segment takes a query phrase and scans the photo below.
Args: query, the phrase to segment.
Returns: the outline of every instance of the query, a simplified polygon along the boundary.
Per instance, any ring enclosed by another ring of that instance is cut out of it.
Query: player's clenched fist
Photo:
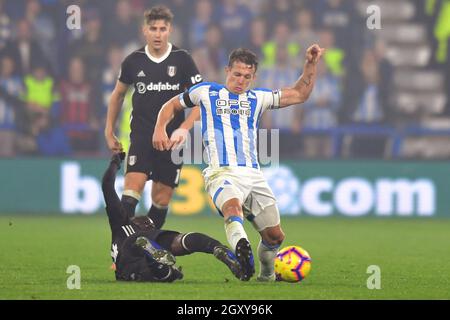
[[[183,128],[177,128],[172,134],[170,138],[172,145],[171,149],[174,150],[179,148],[185,144],[189,131]]]
[[[119,141],[116,136],[112,135],[108,135],[105,137],[109,149],[114,153],[119,153],[123,151],[123,149],[122,145]]]
[[[307,49],[306,54],[306,59],[309,63],[313,63],[316,64],[319,60],[323,53],[324,53],[325,49],[320,47],[318,44],[314,44]]]
[[[165,129],[160,129],[162,128],[155,127],[155,130],[153,136],[152,142],[155,149],[160,151],[169,150],[171,149],[173,143],[169,140],[168,136]]]

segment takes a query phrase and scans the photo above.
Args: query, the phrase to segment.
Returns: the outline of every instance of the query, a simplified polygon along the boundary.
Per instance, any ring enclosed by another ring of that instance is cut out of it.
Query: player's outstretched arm
[[[280,108],[305,102],[308,98],[313,89],[315,83],[316,77],[316,66],[325,50],[318,45],[314,44],[307,49],[306,56],[306,60],[304,66],[303,72],[299,79],[296,82],[293,87],[287,88],[282,89],[280,103]]]
[[[156,149],[162,151],[171,149],[174,143],[170,141],[167,135],[166,129],[167,125],[173,118],[176,112],[179,112],[183,110],[183,107],[180,102],[178,96],[175,96],[163,105],[159,113],[152,140],[153,146]]]
[[[105,138],[108,148],[114,153],[118,153],[123,151],[123,147],[114,133],[116,122],[119,114],[122,107],[123,102],[128,89],[128,85],[123,83],[118,80],[114,89],[111,95],[110,100],[108,105],[106,121],[105,128]]]

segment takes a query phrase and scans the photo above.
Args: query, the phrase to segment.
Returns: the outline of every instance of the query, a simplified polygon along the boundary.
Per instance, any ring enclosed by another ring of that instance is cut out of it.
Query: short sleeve
[[[260,94],[262,112],[266,111],[268,109],[278,109],[280,106],[281,94],[281,90],[276,90],[258,89],[254,89]]]
[[[131,75],[132,73],[129,56],[122,62],[121,67],[121,71],[120,69],[118,80],[122,82],[123,83],[130,85],[133,84],[133,79]]]
[[[179,95],[179,99],[181,104],[184,108],[191,108],[195,106],[200,105],[202,94],[203,91],[207,88],[207,84],[205,83],[201,83],[191,87],[190,89]]]
[[[188,89],[197,84],[202,82],[202,77],[193,59],[190,54],[186,52],[184,62],[184,66],[183,68],[185,77],[183,83],[184,81],[185,88]]]

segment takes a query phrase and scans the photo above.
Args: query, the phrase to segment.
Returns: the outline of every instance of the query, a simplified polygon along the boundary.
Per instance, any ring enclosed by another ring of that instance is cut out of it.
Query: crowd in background
[[[399,118],[389,98],[392,90],[392,66],[386,57],[386,46],[366,25],[366,17],[358,13],[354,1],[332,0],[303,1],[299,0],[167,0],[163,2],[172,10],[175,16],[171,43],[190,51],[205,81],[223,82],[229,52],[234,48],[244,46],[254,51],[260,59],[257,82],[257,87],[280,88],[293,84],[301,73],[306,48],[315,42],[327,49],[323,61],[318,67],[318,75],[314,91],[307,102],[300,106],[266,113],[262,121],[263,128],[280,128],[280,152],[290,157],[329,158],[337,156],[331,132],[339,125],[357,123],[372,126],[388,125],[396,128]],[[0,0],[0,157],[37,155],[48,156],[104,156],[109,154],[103,138],[103,132],[109,95],[114,87],[123,57],[145,44],[140,31],[144,10],[162,2],[143,0],[106,0],[88,1],[26,0],[10,1]],[[351,156],[383,157],[386,138],[364,138],[352,140]],[[76,4],[81,8],[81,29],[69,30],[66,25],[68,6]],[[127,96],[118,132],[126,139],[130,100]]]

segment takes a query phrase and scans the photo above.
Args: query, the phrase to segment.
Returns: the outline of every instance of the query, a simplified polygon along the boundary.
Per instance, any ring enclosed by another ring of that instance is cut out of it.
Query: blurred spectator
[[[190,48],[195,48],[202,44],[205,40],[208,27],[212,21],[213,6],[211,0],[197,0],[195,7],[195,14],[192,19],[190,23],[189,30],[189,42]]]
[[[318,33],[314,29],[314,17],[311,11],[307,9],[302,9],[297,12],[295,22],[295,30],[292,35],[291,41],[298,44],[300,47],[300,56],[298,62],[299,67],[303,67],[303,65],[305,58],[306,49],[312,45],[319,42],[319,37]]]
[[[139,20],[134,17],[133,14],[130,2],[125,0],[120,0],[116,2],[115,13],[110,19],[107,20],[106,35],[110,36],[109,37],[109,43],[113,43],[117,44],[123,48],[134,45],[138,40],[139,35],[140,31],[139,26]]]
[[[304,109],[302,125],[302,129],[327,130],[335,128],[338,123],[337,115],[339,107],[341,103],[341,91],[339,79],[328,72],[326,64],[322,62],[317,65],[317,77],[315,86],[309,98],[304,105]],[[304,135],[303,142],[303,155],[308,158],[330,158],[332,155],[332,142],[328,132],[317,132],[310,135]]]
[[[293,11],[293,6],[291,0],[278,0],[276,1],[271,1],[269,7],[268,14],[266,17],[268,24],[270,30],[274,30],[279,22],[284,22],[288,23],[294,20]]]
[[[247,1],[242,1],[248,8],[251,12],[253,16],[254,17],[258,17],[265,16],[270,9],[270,5],[271,1],[269,0],[245,0]]]
[[[299,145],[296,138],[292,135],[300,133],[301,112],[301,108],[297,105],[285,108],[264,112],[262,120],[262,127],[269,129],[280,129],[280,153],[286,155],[294,155],[299,149]],[[259,73],[259,86],[266,88],[279,89],[289,86],[296,82],[299,77],[300,73],[293,65],[290,60],[289,53],[285,46],[276,49],[276,60],[274,66],[270,67],[263,67]]]
[[[333,0],[321,0],[315,8],[317,22],[320,27],[325,29],[332,30],[335,40],[335,45],[344,51],[349,61],[358,61],[361,57],[361,53],[364,49],[365,33],[360,31],[366,29],[366,23],[363,17],[358,16],[355,7],[357,2],[353,1]]]
[[[22,106],[18,99],[23,93],[23,85],[20,78],[14,73],[14,60],[10,57],[6,56],[1,58],[0,63],[1,70],[0,73],[0,87],[1,91],[0,98],[0,157],[10,157],[15,155],[16,132],[17,128],[16,123],[16,110],[18,115]]]
[[[121,64],[124,58],[124,51],[119,47],[113,44],[108,50],[108,59],[106,68],[103,72],[102,79],[102,93],[103,93],[101,110],[99,110],[99,121],[103,126],[99,132],[100,136],[98,141],[103,141],[104,137],[103,135],[104,124],[106,123],[106,119],[107,109],[111,93],[115,87],[120,71]],[[105,153],[108,154],[109,152],[106,144],[100,142],[101,154]],[[129,92],[133,92],[130,89]]]
[[[386,116],[387,112],[386,107],[383,103],[383,99],[380,88],[380,73],[375,52],[371,50],[366,50],[360,63],[360,68],[361,78],[357,78],[352,89],[354,93],[355,100],[347,102],[351,107],[349,113],[354,124],[366,127],[370,126],[378,130],[378,127],[380,135],[354,135],[351,141],[350,154],[356,157],[368,157],[379,158],[384,155],[387,138],[383,133],[380,125],[385,125]]]
[[[262,64],[263,66],[268,67],[274,66],[276,62],[277,50],[280,48],[287,50],[288,54],[289,63],[296,62],[299,58],[300,48],[299,44],[291,40],[291,30],[289,26],[286,22],[281,21],[276,24],[275,28],[274,33],[271,39],[265,43],[262,49],[264,57]]]
[[[51,64],[53,71],[57,67],[55,62],[57,56],[55,38],[56,32],[54,23],[50,16],[42,10],[41,3],[37,0],[28,0],[26,4],[25,13],[25,19],[30,25],[32,31],[33,37],[40,46],[45,56]]]
[[[32,72],[24,77],[25,93],[24,100],[27,106],[27,111],[31,137],[36,138],[50,127],[51,123],[51,110],[53,103],[57,100],[57,96],[55,93],[55,83],[53,78],[49,74],[47,67],[43,65],[37,64],[32,67]],[[30,150],[23,150],[27,153],[29,152],[33,153],[39,150],[34,150],[30,144]]]
[[[72,151],[76,154],[82,154],[86,152],[95,152],[98,148],[98,137],[99,125],[94,105],[92,105],[92,89],[90,85],[86,80],[85,75],[85,67],[83,61],[78,57],[73,57],[69,63],[69,74],[68,79],[63,79],[60,86],[61,98],[61,108],[60,112],[61,124],[65,130],[66,134],[69,139]]]
[[[103,101],[101,115],[106,116],[107,108],[109,101],[109,97],[115,86],[119,75],[120,71],[121,64],[124,58],[124,51],[120,47],[116,45],[109,46],[107,57],[107,64],[102,74],[102,83]]]
[[[380,40],[377,40],[374,45],[374,55],[376,62],[378,66],[379,78],[379,82],[381,105],[383,106],[385,118],[385,122],[393,123],[395,119],[396,113],[393,105],[392,107],[391,98],[392,90],[394,86],[393,82],[394,74],[393,66],[387,58],[386,55],[386,46],[384,42]]]
[[[438,15],[434,30],[434,35],[438,42],[438,46],[436,52],[436,61],[439,63],[444,63],[448,58],[448,41],[450,38],[450,1],[443,1],[442,6]]]
[[[17,33],[15,38],[8,42],[2,53],[15,59],[15,64],[20,75],[24,75],[31,72],[32,66],[38,63],[48,68],[48,63],[40,46],[32,37],[30,24],[25,20],[20,20],[17,24]]]
[[[259,61],[262,61],[263,55],[262,49],[264,45],[267,41],[267,27],[266,20],[261,17],[257,17],[252,20],[250,28],[250,38],[249,45],[246,47],[257,55]]]
[[[71,56],[77,56],[82,59],[86,67],[86,79],[94,85],[95,85],[95,90],[99,90],[102,72],[104,65],[104,58],[106,54],[106,49],[105,45],[106,39],[101,34],[102,24],[98,11],[95,9],[89,9],[84,11],[82,16],[84,20],[83,27],[85,31],[82,38],[74,42],[71,46],[70,52]],[[96,103],[100,103],[100,101],[95,101]]]
[[[4,0],[0,0],[0,53],[3,48],[4,48],[6,44],[9,40],[11,36],[12,32],[11,20],[7,13],[5,9],[4,2]]]
[[[174,15],[173,27],[179,31],[181,40],[186,39],[188,40],[180,42],[175,41],[174,35],[172,32],[171,38],[171,42],[179,46],[184,47],[188,47],[190,34],[189,34],[191,19],[194,15],[195,4],[190,0],[167,0],[163,3],[168,6],[171,10]],[[145,6],[145,10],[149,8],[153,5],[159,3],[155,1],[151,3],[147,2]],[[143,16],[141,11],[139,16]],[[199,0],[196,0],[195,3]]]
[[[216,11],[214,15],[214,22],[218,24],[222,30],[224,36],[223,39],[224,40],[223,44],[227,52],[230,52],[232,48],[246,46],[249,40],[250,22],[252,17],[251,13],[247,7],[238,3],[237,0],[221,0],[220,4],[216,7]]]
[[[326,64],[329,71],[335,76],[344,76],[345,72],[344,60],[346,56],[344,50],[336,46],[334,33],[329,29],[324,29],[319,32],[319,42],[322,47],[326,49],[326,50],[323,56],[323,59]]]
[[[330,29],[335,33],[336,38],[336,42],[342,47],[345,43],[350,42],[345,38],[349,35],[352,24],[352,19],[354,14],[353,9],[354,1],[332,0],[321,0],[322,4],[316,7],[316,17],[318,21],[319,26],[323,28]]]
[[[222,41],[222,34],[219,28],[215,25],[209,26],[207,31],[204,45],[193,51],[193,58],[195,61],[204,80],[214,82],[221,82],[224,78],[224,68],[228,62],[228,57],[224,49],[221,45]]]

